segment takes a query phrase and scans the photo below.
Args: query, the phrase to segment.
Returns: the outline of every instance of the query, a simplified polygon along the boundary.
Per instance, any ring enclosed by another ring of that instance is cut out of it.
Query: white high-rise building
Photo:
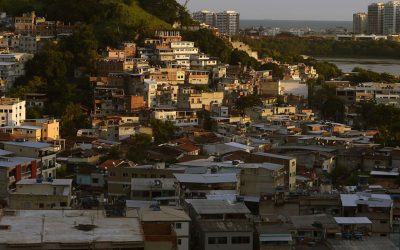
[[[384,12],[384,8],[385,4],[383,3],[374,3],[368,6],[368,32],[369,34],[382,35],[383,33],[383,26]]]
[[[214,13],[207,10],[203,10],[198,12],[193,13],[192,17],[193,17],[194,20],[199,22],[202,23],[206,24],[212,27],[214,26]]]
[[[227,11],[222,12],[218,13],[215,14],[215,24],[214,26],[219,29],[219,31],[223,34],[230,35],[228,36],[236,35],[238,34],[240,26],[240,14],[234,11],[227,10],[229,11]]]
[[[201,23],[204,23],[212,27],[218,28],[220,33],[231,36],[233,35],[237,35],[239,31],[240,25],[240,14],[235,11],[230,11],[230,10],[218,13],[214,13],[207,10],[201,10],[203,11],[196,12],[192,14],[193,19]]]
[[[353,33],[356,34],[367,34],[368,32],[368,15],[365,13],[355,13],[353,16]]]
[[[22,121],[26,120],[26,105],[25,101],[22,101],[18,98],[8,98],[2,97],[4,98],[0,98],[0,124],[2,127],[7,126],[20,126]]]
[[[396,1],[389,1],[389,2],[385,4],[384,11],[383,30],[383,34],[386,35],[395,34],[400,33],[400,1],[398,0],[394,0]]]

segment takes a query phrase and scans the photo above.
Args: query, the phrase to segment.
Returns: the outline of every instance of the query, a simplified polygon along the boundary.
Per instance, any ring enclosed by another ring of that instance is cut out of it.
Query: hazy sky
[[[368,0],[191,0],[188,6],[190,11],[195,11],[205,9],[216,11],[228,9],[232,9],[241,13],[241,19],[270,19],[293,20],[352,20],[352,14],[356,12],[366,12],[368,4],[380,1]],[[185,0],[177,0],[182,4]]]

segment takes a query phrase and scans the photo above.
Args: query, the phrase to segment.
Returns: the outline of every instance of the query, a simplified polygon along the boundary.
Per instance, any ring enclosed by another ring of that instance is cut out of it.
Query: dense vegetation
[[[84,23],[92,26],[98,40],[102,46],[111,45],[117,45],[123,41],[136,39],[139,35],[144,37],[156,29],[171,28],[171,24],[144,10],[140,3],[146,1],[128,0],[66,0],[0,0],[0,10],[4,11],[13,16],[34,10],[40,16],[44,16],[50,20],[56,20],[63,21],[67,23]],[[162,10],[168,12],[174,11],[174,0],[164,0],[165,6]],[[147,1],[145,7],[149,9],[157,1]],[[174,20],[167,20],[172,22]]]
[[[344,79],[349,81],[355,84],[367,82],[378,82],[391,83],[395,83],[399,81],[400,80],[396,77],[387,73],[379,73],[368,70],[367,70],[360,68],[354,68],[353,71],[354,74],[347,75]]]
[[[296,36],[285,37],[278,36],[274,38],[260,39],[240,38],[260,53],[261,56],[268,56],[278,60],[287,61],[293,56],[298,55],[306,55],[324,57],[354,57],[387,58],[400,59],[400,42],[383,40],[373,41],[338,41],[331,39],[311,39],[295,37]]]
[[[77,78],[74,77],[75,70],[79,69],[85,72],[90,72],[94,69],[97,56],[98,43],[93,32],[88,26],[81,26],[73,35],[68,38],[63,40],[56,44],[51,43],[47,44],[45,48],[26,64],[26,75],[18,79],[10,93],[13,96],[23,98],[26,93],[47,93],[48,102],[52,105],[46,105],[44,110],[28,110],[28,118],[35,118],[39,117],[43,114],[48,114],[57,117],[62,117],[62,135],[70,135],[75,133],[77,128],[81,128],[86,126],[86,119],[87,115],[82,111],[81,106],[86,107],[90,107],[91,103],[91,93],[89,83],[85,73],[83,77]]]
[[[378,129],[379,133],[376,138],[377,142],[387,146],[395,147],[400,145],[400,108],[390,105],[376,105],[373,103],[366,103],[361,106],[358,111],[360,115],[359,126],[363,129]]]
[[[199,47],[201,51],[213,57],[217,57],[220,61],[224,63],[228,63],[232,65],[238,65],[239,63],[244,66],[248,66],[254,69],[258,69],[260,65],[259,65],[258,61],[251,57],[246,53],[242,51],[237,50],[233,50],[231,46],[226,42],[222,39],[214,35],[210,30],[205,29],[201,29],[197,31],[184,31],[182,34],[184,40],[195,41],[197,46]]]

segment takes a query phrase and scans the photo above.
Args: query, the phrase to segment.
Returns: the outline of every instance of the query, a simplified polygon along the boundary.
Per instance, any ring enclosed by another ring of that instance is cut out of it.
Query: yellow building
[[[41,128],[41,140],[46,141],[58,140],[60,139],[60,135],[59,131],[60,129],[59,120],[55,119],[29,119],[22,122],[22,125],[27,126],[36,126],[40,128]]]

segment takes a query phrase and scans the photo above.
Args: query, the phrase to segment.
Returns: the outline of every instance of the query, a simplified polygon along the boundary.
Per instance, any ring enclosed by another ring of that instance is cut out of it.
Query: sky
[[[380,1],[368,0],[190,0],[188,7],[191,12],[206,9],[213,11],[227,10],[225,9],[235,10],[241,14],[241,19],[264,19],[287,20],[325,20],[352,21],[352,14],[356,12],[367,12],[367,8],[368,4]],[[185,0],[177,0],[181,3],[185,2]]]

